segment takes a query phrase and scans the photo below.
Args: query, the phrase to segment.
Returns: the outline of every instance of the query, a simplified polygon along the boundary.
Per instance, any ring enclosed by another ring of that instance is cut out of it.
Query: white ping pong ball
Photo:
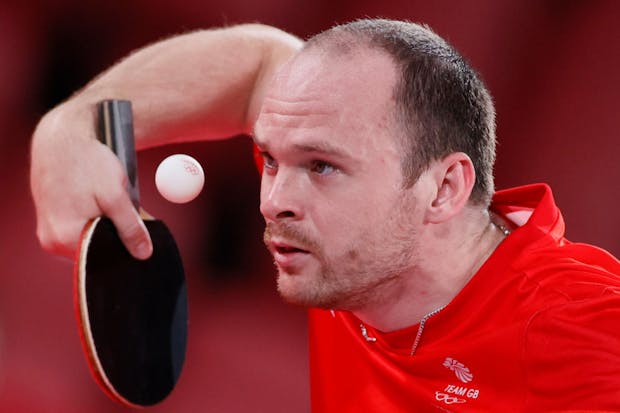
[[[184,154],[175,154],[164,159],[159,165],[156,171],[155,178],[156,187],[161,195],[167,200],[174,203],[186,203],[191,201],[199,195],[204,185],[204,171],[200,164],[192,157]]]

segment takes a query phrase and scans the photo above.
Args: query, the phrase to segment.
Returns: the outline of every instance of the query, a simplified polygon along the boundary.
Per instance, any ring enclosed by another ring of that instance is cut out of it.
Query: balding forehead
[[[291,133],[292,129],[309,131],[314,128],[313,133],[325,133],[319,131],[322,126],[328,126],[332,129],[339,125],[348,129],[347,133],[364,135],[369,134],[383,135],[388,130],[393,131],[396,104],[394,96],[396,69],[389,56],[374,49],[361,50],[345,57],[308,50],[301,52],[278,72],[264,98],[254,136],[264,137],[273,135],[278,127],[277,133]]]
[[[392,57],[384,51],[364,45],[358,44],[349,49],[344,53],[338,53],[337,49],[317,47],[305,48],[299,52],[276,73],[272,87],[272,91],[299,90],[305,89],[308,93],[316,93],[315,86],[321,82],[335,82],[334,87],[342,86],[370,88],[377,86],[386,88],[392,93],[397,77],[397,69]]]
[[[361,34],[356,34],[335,28],[329,30],[318,34],[309,39],[304,45],[300,52],[321,50],[320,51],[327,54],[334,54],[340,56],[347,55],[353,53],[359,52],[363,49],[372,46],[368,36]]]

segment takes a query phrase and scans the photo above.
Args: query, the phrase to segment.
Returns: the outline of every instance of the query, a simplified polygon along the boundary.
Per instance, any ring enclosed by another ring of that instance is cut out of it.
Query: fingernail
[[[136,246],[135,253],[136,258],[144,260],[149,258],[151,256],[152,250],[151,245],[147,242],[141,242]]]

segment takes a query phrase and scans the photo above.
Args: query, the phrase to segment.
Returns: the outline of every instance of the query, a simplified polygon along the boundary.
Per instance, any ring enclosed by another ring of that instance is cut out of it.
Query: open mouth
[[[275,251],[281,254],[300,253],[308,253],[308,251],[295,247],[279,245],[275,245],[274,247]]]
[[[309,264],[308,260],[312,255],[311,251],[306,250],[295,245],[290,244],[285,241],[272,241],[267,244],[272,255],[275,263],[280,270],[285,270],[289,275],[297,274],[300,270],[300,269]]]

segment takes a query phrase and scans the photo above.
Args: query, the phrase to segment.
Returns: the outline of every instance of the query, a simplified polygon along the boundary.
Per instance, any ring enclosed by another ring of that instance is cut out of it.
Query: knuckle
[[[103,213],[113,214],[119,211],[125,206],[126,202],[123,202],[126,200],[127,196],[125,189],[122,187],[117,186],[113,186],[104,193],[99,194],[97,197],[98,203]]]
[[[45,251],[52,252],[55,248],[57,244],[55,240],[51,237],[49,233],[43,229],[39,227],[37,230],[37,237],[41,246]]]
[[[72,231],[66,226],[61,226],[41,225],[37,227],[37,237],[42,248],[47,252],[59,255],[70,255],[75,251],[75,247],[77,243],[77,239],[79,235]]]

